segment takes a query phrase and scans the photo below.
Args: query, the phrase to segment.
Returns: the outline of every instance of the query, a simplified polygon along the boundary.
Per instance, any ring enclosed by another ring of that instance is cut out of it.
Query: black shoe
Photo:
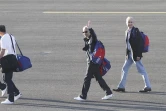
[[[148,87],[144,88],[145,89],[138,91],[141,92],[150,92],[151,90],[151,88],[146,88]]]
[[[113,89],[113,91],[120,92],[125,92],[125,88],[116,88],[118,89]]]

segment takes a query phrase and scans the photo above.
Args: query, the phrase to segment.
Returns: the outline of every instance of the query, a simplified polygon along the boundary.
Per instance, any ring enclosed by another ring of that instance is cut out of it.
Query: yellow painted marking
[[[166,12],[79,12],[67,11],[63,12],[59,11],[46,11],[42,13],[47,14],[166,14]]]

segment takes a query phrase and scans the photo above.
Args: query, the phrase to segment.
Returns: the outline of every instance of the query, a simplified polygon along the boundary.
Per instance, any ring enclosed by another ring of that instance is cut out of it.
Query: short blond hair
[[[128,25],[128,22],[129,20],[133,22],[134,24],[134,18],[129,16],[129,17],[126,18],[126,25]]]

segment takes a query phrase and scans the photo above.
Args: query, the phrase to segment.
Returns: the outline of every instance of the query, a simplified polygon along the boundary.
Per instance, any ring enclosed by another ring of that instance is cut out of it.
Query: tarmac
[[[166,1],[162,0],[83,0],[30,0],[0,0],[0,24],[6,25],[7,32],[14,35],[24,55],[30,57],[33,67],[23,72],[14,73],[13,81],[23,95],[23,96],[12,105],[0,105],[0,111],[166,111],[166,80],[166,61],[165,57],[166,53],[166,39],[165,35],[166,17]],[[81,93],[84,78],[86,71],[86,56],[82,49],[84,45],[82,31],[83,26],[87,25],[88,21],[92,21],[90,25],[95,31],[99,40],[100,40],[104,43],[106,51],[106,58],[111,61],[111,65],[112,67],[107,74],[103,77],[111,89],[116,88],[120,80],[121,73],[121,69],[124,63],[125,57],[125,35],[126,25],[125,21],[128,16],[134,17],[135,26],[148,35],[150,40],[150,49],[148,53],[144,53],[142,61],[148,73],[152,87],[152,91],[147,93],[139,93],[138,91],[144,88],[144,83],[134,64],[132,66],[128,75],[125,93],[121,93],[113,92],[113,97],[109,100],[100,100],[106,94],[100,87],[96,80],[92,79],[87,101],[82,102],[72,99]],[[1,97],[0,101],[4,101],[7,96],[7,93],[5,97]]]

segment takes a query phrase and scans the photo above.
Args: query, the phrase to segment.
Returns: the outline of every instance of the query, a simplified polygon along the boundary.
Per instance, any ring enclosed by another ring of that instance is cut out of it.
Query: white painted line
[[[64,12],[58,11],[46,11],[42,13],[47,14],[166,14],[166,12],[79,12],[65,11]]]

